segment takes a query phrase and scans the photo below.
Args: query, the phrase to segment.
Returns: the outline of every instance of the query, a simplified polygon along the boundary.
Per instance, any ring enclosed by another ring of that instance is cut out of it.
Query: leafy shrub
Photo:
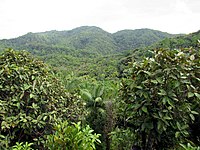
[[[188,145],[181,144],[179,145],[183,148],[180,149],[187,150],[200,150],[200,149],[199,145],[198,147],[193,146],[189,143],[186,144]]]
[[[131,148],[133,145],[134,139],[135,141],[135,136],[133,132],[129,129],[121,129],[117,127],[114,131],[110,133],[111,136],[110,137],[112,142],[111,143],[111,150],[126,150],[131,149]]]
[[[72,123],[72,125],[71,125],[66,121],[62,122],[60,122],[56,124],[54,128],[55,132],[52,134],[47,136],[46,144],[45,144],[48,149],[53,150],[92,150],[96,149],[95,147],[95,143],[100,143],[100,140],[98,139],[100,135],[101,134],[92,134],[93,130],[87,125],[85,128],[81,127],[81,123],[80,122],[76,123]]]
[[[22,51],[15,51],[10,49],[3,53],[0,57],[0,137],[1,143],[0,148],[6,148],[13,145],[17,142],[21,142],[26,141],[31,142],[36,139],[52,132],[52,124],[54,124],[57,119],[74,119],[75,113],[74,99],[78,98],[66,92],[66,91],[60,82],[45,64],[39,60],[35,59],[26,52]]]
[[[31,147],[32,144],[33,146],[33,143],[27,143],[29,142],[24,143],[22,142],[20,143],[16,142],[16,146],[15,144],[11,149],[12,150],[33,150]]]
[[[126,104],[124,110],[127,119],[126,120],[132,127],[134,129],[137,136],[137,142],[142,146],[144,150],[153,148],[155,149],[171,147],[183,140],[189,135],[188,131],[189,123],[195,121],[195,115],[198,115],[197,109],[199,107],[200,93],[200,63],[199,50],[188,48],[190,49],[174,50],[161,49],[155,50],[155,58],[147,58],[140,62],[134,62],[122,82],[121,95],[123,100]]]

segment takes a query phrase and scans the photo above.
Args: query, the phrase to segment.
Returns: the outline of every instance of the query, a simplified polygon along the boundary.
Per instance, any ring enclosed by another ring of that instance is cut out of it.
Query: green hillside
[[[187,35],[182,35],[175,38],[167,38],[155,44],[153,47],[161,47],[173,49],[176,48],[184,48],[193,47],[197,47],[197,43],[199,42],[197,42],[200,38],[200,29],[199,31],[192,33],[191,33]]]
[[[198,47],[200,43],[199,44],[200,35],[200,31],[199,31],[185,35],[178,35],[174,37],[168,38],[166,38],[160,41],[156,42],[151,45],[146,47],[136,48],[132,50],[126,51],[126,55],[123,59],[122,57],[118,65],[119,70],[122,74],[124,68],[133,60],[140,60],[144,58],[145,57],[152,57],[152,52],[154,49],[165,48],[173,50],[174,49],[190,48],[191,47],[196,48]]]
[[[83,27],[75,28],[75,29],[68,31],[50,31],[39,33],[29,33],[27,34],[14,39],[4,40],[3,39],[0,43],[5,47],[13,47],[11,48],[22,50],[20,49],[25,49],[29,51],[34,54],[41,55],[45,55],[51,53],[57,53],[57,52],[61,53],[69,54],[73,56],[79,56],[77,57],[88,55],[86,56],[98,55],[102,55],[113,53],[117,48],[111,34],[97,27],[91,27],[85,26]]]
[[[80,57],[81,56],[88,56],[92,57],[100,55],[106,55],[125,50],[129,50],[141,47],[148,46],[156,42],[168,37],[172,37],[173,35],[166,33],[149,29],[129,30],[123,30],[112,34],[105,31],[100,28],[92,26],[81,26],[83,27],[76,28],[72,30],[66,31],[50,31],[39,33],[29,33],[25,35],[21,36],[17,38],[6,40],[0,40],[0,44],[2,48],[9,47],[20,50],[25,49],[29,51],[34,54],[41,55],[45,55],[51,53],[55,53],[60,52]]]
[[[102,76],[106,77],[111,76],[117,72],[117,66],[121,58],[127,53],[126,50],[132,50],[136,48],[146,47],[152,44],[165,38],[175,36],[165,33],[149,29],[131,30],[125,30],[117,32],[113,34],[105,31],[98,27],[92,26],[83,26],[67,31],[56,31],[56,30],[44,32],[36,33],[27,33],[27,34],[14,39],[2,40],[0,42],[0,52],[6,48],[12,48],[18,50],[26,50],[43,60],[49,64],[55,67],[59,70],[69,73],[74,71],[78,75],[83,75]]]
[[[114,33],[113,36],[120,50],[129,50],[138,48],[143,47],[149,46],[156,42],[166,38],[173,37],[176,35],[168,34],[168,33],[155,30],[149,29],[137,29],[135,30],[124,30]]]

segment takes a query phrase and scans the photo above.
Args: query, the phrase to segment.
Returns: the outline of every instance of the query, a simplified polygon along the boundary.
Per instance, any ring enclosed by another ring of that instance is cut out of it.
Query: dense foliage
[[[60,52],[74,56],[84,56],[88,57],[88,55],[92,57],[92,55],[100,55],[111,54],[115,53],[119,50],[130,50],[141,47],[145,46],[149,46],[154,43],[168,37],[173,37],[173,35],[159,31],[149,29],[129,30],[125,30],[117,32],[113,34],[109,33],[105,31],[100,28],[92,26],[82,26],[84,27],[79,27],[72,30],[66,31],[51,31],[40,33],[29,33],[23,36],[14,39],[4,40],[0,40],[0,45],[4,46],[3,48],[7,47],[11,47],[18,50],[25,49],[32,53],[36,53],[39,55],[43,54],[47,55],[50,51],[54,53]]]
[[[61,122],[56,124],[54,127],[55,132],[51,135],[47,135],[47,139],[45,143],[46,147],[50,150],[92,150],[96,149],[95,147],[95,143],[101,143],[99,139],[98,141],[98,136],[99,138],[100,134],[92,134],[93,130],[87,125],[85,128],[81,127],[81,123],[80,122],[76,123],[78,124],[74,123],[71,125],[66,121],[65,122]]]
[[[131,60],[129,59],[140,60],[141,60],[146,57],[152,57],[153,55],[152,51],[155,49],[161,48],[172,49],[190,48],[192,48],[190,47],[197,48],[198,48],[199,42],[198,42],[200,38],[200,31],[185,35],[174,35],[174,37],[168,38],[164,38],[163,40],[153,43],[149,46],[138,48],[137,48],[133,50],[126,51],[126,57],[122,60],[126,62]],[[123,62],[119,63],[123,65]]]
[[[77,120],[77,112],[79,111],[77,105],[79,100],[78,97],[67,92],[61,83],[44,63],[36,59],[34,59],[26,52],[17,52],[12,50],[8,50],[0,56],[0,122],[1,148],[8,148],[8,146],[15,144],[16,141],[20,142],[27,141],[32,141],[37,139],[45,134],[51,133],[52,128],[52,124],[57,120],[69,119],[72,120]]]
[[[160,49],[156,50],[153,58],[147,58],[140,62],[133,62],[131,67],[122,83],[122,98],[125,103],[126,123],[128,123],[134,131],[137,137],[135,142],[145,150],[164,148],[171,148],[181,141],[185,141],[189,134],[189,123],[194,122],[195,120],[195,115],[198,115],[200,95],[200,62],[199,51],[191,48],[189,49],[174,50]]]
[[[150,29],[139,29],[135,30],[125,30],[119,31],[113,34],[113,36],[119,48],[119,50],[123,51],[126,50],[133,50],[137,48],[140,48],[152,45],[152,44],[161,40],[167,38],[175,36],[167,33],[154,30]]]
[[[197,42],[200,38],[200,31],[198,31],[187,35],[178,36],[175,38],[167,38],[155,44],[153,47],[169,48],[171,49],[178,48],[187,48],[191,47],[195,48],[198,47],[198,42]]]
[[[7,50],[1,54],[0,59],[0,149],[26,150],[37,149],[75,149],[119,150],[140,149],[146,150],[173,149],[199,149],[200,141],[200,116],[199,101],[200,97],[199,84],[200,79],[199,52],[199,42],[200,36],[199,32],[187,35],[176,36],[150,29],[130,30],[126,30],[111,34],[99,28],[86,26],[67,31],[52,31],[40,33],[29,33],[18,38],[0,41],[0,51],[6,47],[11,47],[19,50],[25,49],[33,54],[33,56],[24,51],[15,51],[11,49]],[[49,64],[47,65],[38,59],[34,59],[35,56]]]
[[[39,56],[43,61],[56,67],[64,72],[68,73],[75,72],[76,69],[76,75],[93,74],[93,77],[99,76],[104,77],[114,77],[112,72],[116,72],[116,66],[120,59],[125,55],[120,53],[128,50],[132,50],[139,47],[148,46],[167,37],[172,37],[173,35],[149,29],[134,30],[120,31],[116,33],[112,34],[105,31],[97,27],[89,26],[85,26],[66,31],[51,31],[39,33],[29,33],[23,36],[17,38],[6,40],[0,40],[0,52],[6,48],[12,48],[18,50],[26,50],[38,57]]]

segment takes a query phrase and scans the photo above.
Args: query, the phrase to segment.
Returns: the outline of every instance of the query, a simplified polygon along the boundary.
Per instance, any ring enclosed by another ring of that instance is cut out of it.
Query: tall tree
[[[44,134],[48,134],[52,132],[52,126],[56,120],[69,119],[74,119],[74,115],[76,112],[73,99],[74,100],[78,98],[67,92],[60,82],[55,76],[53,72],[42,62],[34,58],[26,52],[22,51],[7,50],[0,57],[0,141],[1,143],[0,148],[6,148],[6,149],[10,146],[15,144],[15,142],[23,142],[27,141],[32,143],[34,139],[42,138]]]
[[[124,79],[122,83],[121,93],[122,99],[126,103],[124,110],[126,110],[126,120],[132,127],[135,131],[138,140],[135,142],[139,145],[142,146],[143,150],[159,149],[162,148],[172,147],[179,142],[183,141],[188,135],[189,122],[193,122],[197,113],[195,109],[199,107],[200,93],[200,63],[199,50],[190,48],[188,49],[175,50],[159,49],[155,50],[155,56],[152,58],[147,58],[140,62],[133,62],[132,66]]]

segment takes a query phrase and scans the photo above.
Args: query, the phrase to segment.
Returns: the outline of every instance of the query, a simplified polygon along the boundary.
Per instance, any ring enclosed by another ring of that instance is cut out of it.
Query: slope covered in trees
[[[199,71],[200,67],[199,54],[199,48],[172,49],[162,49],[154,50],[155,54],[151,59],[146,58],[139,62],[131,62],[131,66],[125,71],[125,78],[114,80],[102,80],[97,82],[93,77],[81,78],[74,77],[68,78],[62,77],[62,84],[58,79],[55,73],[51,72],[47,66],[25,52],[9,50],[0,57],[0,71],[1,79],[0,86],[1,94],[0,135],[1,149],[20,149],[24,150],[29,147],[54,150],[67,148],[72,150],[81,149],[85,150],[89,149],[108,150],[123,150],[141,147],[145,150],[153,149],[157,150],[162,149],[179,150],[196,149],[189,144],[183,145],[188,142],[199,145],[199,105],[200,94],[199,87],[200,76]],[[101,142],[97,139],[100,137]],[[18,142],[26,142],[25,144]]]
[[[10,47],[21,50],[21,49],[25,49],[33,53],[37,53],[37,55],[41,55],[45,54],[61,52],[67,54],[75,56],[89,56],[93,55],[95,56],[115,53],[120,51],[133,49],[145,46],[148,46],[156,42],[168,37],[172,37],[173,35],[159,31],[149,29],[131,30],[125,30],[117,32],[113,34],[109,33],[105,31],[100,28],[91,26],[84,26],[82,27],[76,28],[72,30],[66,31],[50,31],[39,33],[29,33],[25,35],[21,36],[17,38],[6,40],[0,40],[0,44],[2,48],[6,47]]]
[[[197,42],[200,38],[200,31],[196,31],[198,32],[191,33],[187,35],[178,36],[175,38],[168,38],[161,41],[154,45],[154,47],[163,47],[172,49],[177,48],[184,48],[193,47],[197,47],[197,43],[199,42]]]
[[[166,38],[173,37],[176,35],[171,35],[171,34],[155,30],[149,29],[137,29],[135,30],[125,30],[119,31],[113,34],[115,41],[120,50],[132,50],[137,48],[149,46],[153,44],[154,43]]]
[[[124,53],[126,53],[126,50],[131,50],[145,46],[148,46],[155,42],[159,41],[167,37],[171,37],[175,35],[173,35],[162,32],[149,29],[131,30],[125,30],[112,34],[105,31],[100,28],[92,26],[84,26],[67,31],[50,31],[39,33],[28,33],[24,35],[17,38],[5,40],[5,39],[0,41],[0,52],[6,48],[12,48],[18,50],[26,50],[50,64],[58,69],[68,73],[76,71],[76,75],[90,75],[94,76],[98,75],[107,77],[117,73],[117,65],[119,60],[124,57]]]
[[[26,49],[32,53],[39,55],[46,55],[50,53],[61,53],[69,54],[75,56],[95,55],[97,56],[100,54],[108,54],[113,52],[116,48],[111,34],[106,32],[99,28],[95,27],[89,27],[85,26],[68,31],[49,31],[41,33],[29,33],[25,35],[18,38],[7,40],[3,40],[1,41],[2,45],[6,46],[7,47],[11,47],[17,49]]]
[[[174,37],[166,38],[160,41],[152,43],[150,46],[138,48],[127,51],[126,52],[126,57],[123,58],[121,62],[121,63],[125,65],[128,62],[133,59],[140,59],[144,57],[150,57],[152,56],[152,52],[151,52],[153,49],[164,48],[172,49],[187,48],[193,47],[194,48],[198,47],[199,43],[200,35],[200,31],[199,31],[185,35],[177,35]]]

